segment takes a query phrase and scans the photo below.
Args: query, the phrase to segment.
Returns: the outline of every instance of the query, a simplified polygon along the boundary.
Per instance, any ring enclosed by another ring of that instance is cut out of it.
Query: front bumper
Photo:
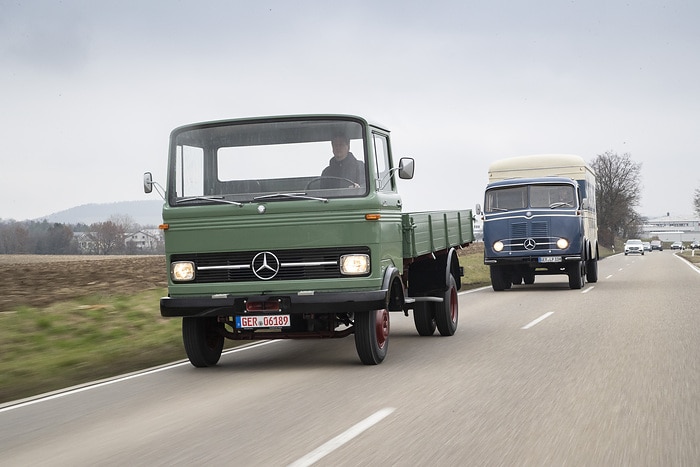
[[[292,294],[252,295],[236,295],[181,297],[163,297],[160,301],[160,309],[162,317],[208,317],[268,313],[287,313],[291,314],[312,313],[346,313],[368,311],[388,308],[388,290],[375,290],[373,291],[322,292],[312,292]],[[251,302],[268,303],[277,301],[280,309],[273,311],[246,311],[246,304]]]
[[[519,256],[497,257],[489,257],[484,259],[484,264],[489,265],[511,265],[526,264],[538,267],[544,267],[573,262],[577,262],[583,259],[582,255],[573,255],[569,254],[567,255],[539,255]],[[551,257],[550,256],[561,257],[561,262],[541,262],[539,258],[547,257]]]

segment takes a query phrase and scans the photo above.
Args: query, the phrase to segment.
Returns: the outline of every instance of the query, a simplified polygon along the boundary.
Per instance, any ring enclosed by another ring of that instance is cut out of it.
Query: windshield
[[[497,188],[491,189],[486,192],[485,201],[485,212],[502,212],[521,209],[532,208],[538,208],[559,209],[572,208],[576,207],[574,186],[570,185],[548,185],[531,185]]]
[[[325,201],[330,198],[366,195],[367,189],[366,158],[362,127],[360,123],[348,120],[299,120],[295,121],[265,121],[250,123],[225,122],[185,128],[174,133],[171,146],[169,190],[171,204],[243,203],[257,200],[276,201],[304,199]]]

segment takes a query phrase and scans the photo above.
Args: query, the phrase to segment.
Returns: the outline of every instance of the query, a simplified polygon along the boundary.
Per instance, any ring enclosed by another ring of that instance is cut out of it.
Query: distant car
[[[644,247],[643,242],[639,239],[628,239],[624,245],[624,254],[627,255],[631,253],[636,253],[644,255]]]
[[[643,242],[643,245],[644,251],[651,251],[651,246],[650,242]]]
[[[661,241],[659,240],[654,240],[652,241],[651,242],[651,247],[652,251],[655,250],[663,251],[663,246]]]
[[[671,249],[674,250],[681,250],[683,249],[683,245],[682,242],[678,241],[673,243],[672,242]]]
[[[699,242],[695,240],[690,244],[690,248],[692,249],[695,249],[700,248],[700,242]]]

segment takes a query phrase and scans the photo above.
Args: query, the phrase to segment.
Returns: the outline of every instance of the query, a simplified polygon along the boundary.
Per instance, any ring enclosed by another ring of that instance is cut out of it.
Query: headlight
[[[177,282],[192,281],[195,276],[195,267],[193,262],[189,261],[183,261],[181,262],[175,262],[171,263],[171,277],[173,281]]]
[[[567,239],[563,238],[559,238],[556,244],[559,249],[566,249],[569,245],[569,243]]]
[[[369,273],[370,269],[370,263],[369,256],[365,254],[359,254],[355,255],[344,255],[340,257],[340,270],[343,275],[361,275]]]
[[[497,252],[501,252],[504,248],[504,245],[502,241],[495,241],[493,245],[493,250]]]

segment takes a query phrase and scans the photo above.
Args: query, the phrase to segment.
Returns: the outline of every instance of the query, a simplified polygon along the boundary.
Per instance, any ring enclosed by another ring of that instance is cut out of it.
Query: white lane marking
[[[492,287],[490,286],[484,286],[482,287],[468,290],[457,293],[460,295],[477,292],[483,290],[489,289]]]
[[[618,271],[622,271],[623,269],[624,268],[619,268]]]
[[[611,274],[607,276],[606,279],[608,279],[614,276]]]
[[[389,407],[380,410],[358,423],[339,435],[320,446],[318,448],[289,465],[289,467],[305,467],[313,464],[352,439],[373,426],[392,413],[396,409]]]
[[[48,393],[44,395],[38,395],[27,401],[15,403],[10,402],[8,406],[0,407],[0,413],[52,400],[98,388],[144,376],[153,374],[190,364],[188,360],[184,360],[178,362],[172,363],[135,373],[117,377],[110,379],[87,384],[74,388],[65,389],[55,393]],[[280,341],[274,340],[269,341],[263,341],[248,345],[237,347],[223,352],[222,355],[244,351]]]
[[[555,312],[548,312],[543,315],[529,323],[520,329],[528,329],[532,327],[550,316]]]
[[[692,263],[681,257],[677,255],[674,255],[676,258],[682,261],[688,265],[691,269],[700,274],[700,269],[697,267]]]
[[[595,286],[589,286],[589,287],[582,291],[581,293],[583,294],[587,293],[592,290],[593,290]]]

